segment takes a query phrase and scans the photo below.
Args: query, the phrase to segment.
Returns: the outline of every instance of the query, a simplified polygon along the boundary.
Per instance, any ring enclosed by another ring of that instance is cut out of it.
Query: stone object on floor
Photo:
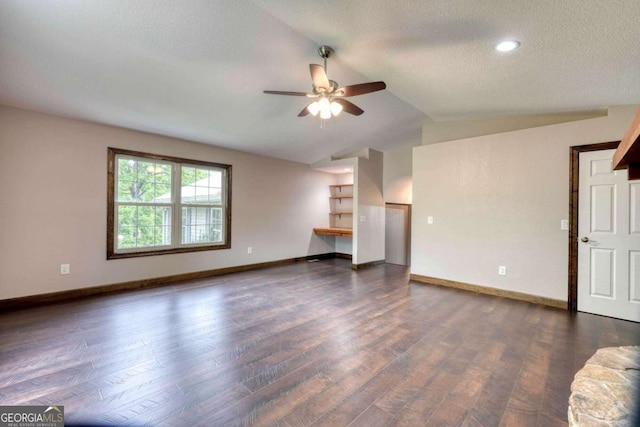
[[[638,388],[640,384],[640,346],[627,346],[623,347],[612,347],[599,349],[576,374],[571,387],[571,394],[569,400],[568,416],[569,426],[584,427],[634,427],[634,421],[639,401]]]

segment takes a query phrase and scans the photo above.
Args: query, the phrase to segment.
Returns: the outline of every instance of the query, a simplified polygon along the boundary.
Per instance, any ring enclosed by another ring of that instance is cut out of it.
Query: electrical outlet
[[[247,253],[250,254],[252,254],[252,247],[248,247],[247,249]]]
[[[60,274],[62,275],[66,275],[70,274],[70,264],[61,264],[60,267]]]
[[[506,266],[499,266],[498,269],[498,274],[504,276],[508,275],[507,274]]]
[[[361,215],[360,218],[360,222],[364,222],[366,221],[366,217],[365,215]]]

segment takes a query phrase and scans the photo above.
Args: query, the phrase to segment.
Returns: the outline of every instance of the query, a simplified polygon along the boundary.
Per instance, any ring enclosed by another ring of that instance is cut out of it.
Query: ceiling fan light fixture
[[[317,116],[320,110],[320,106],[318,102],[317,101],[313,101],[307,108],[307,109],[313,116]]]
[[[330,104],[330,103],[327,97],[322,97],[318,102],[319,106],[321,111],[324,110],[328,109]]]
[[[332,117],[331,110],[329,109],[324,109],[320,111],[320,118],[323,119],[329,119]]]
[[[343,108],[343,107],[340,103],[333,101],[330,104],[330,109],[333,116],[337,116],[342,112]]]
[[[332,114],[330,102],[328,98],[324,97],[322,97],[318,102],[320,114],[321,119],[327,119],[331,118]]]
[[[508,40],[498,43],[495,47],[495,49],[500,52],[508,52],[512,51],[516,49],[520,46],[520,42],[516,40]]]

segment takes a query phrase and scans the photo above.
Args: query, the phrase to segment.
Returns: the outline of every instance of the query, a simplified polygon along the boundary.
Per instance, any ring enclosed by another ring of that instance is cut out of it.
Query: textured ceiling
[[[426,120],[465,120],[519,114],[541,114],[593,109],[640,102],[640,1],[514,0],[508,1],[402,0],[398,1],[330,0],[180,1],[82,0],[50,1],[35,0],[3,0],[0,4],[0,104],[177,137],[311,164],[340,151],[368,147],[384,150],[407,141]],[[320,128],[319,118],[295,116],[307,103],[306,98],[264,95],[263,89],[305,91],[311,89],[307,64],[322,62],[315,52],[321,43],[334,46],[337,55],[329,60],[328,73],[343,86],[373,80],[386,80],[388,90],[350,99],[366,111],[360,118],[344,114]],[[497,54],[493,49],[495,42],[514,37],[523,43],[520,49],[510,54]]]

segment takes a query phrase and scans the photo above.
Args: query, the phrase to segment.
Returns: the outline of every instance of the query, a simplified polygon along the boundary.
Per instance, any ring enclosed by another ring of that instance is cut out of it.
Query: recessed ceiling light
[[[507,52],[512,51],[516,49],[520,46],[520,42],[519,42],[515,40],[506,40],[508,41],[503,41],[499,43],[495,46],[495,49],[500,52]]]

